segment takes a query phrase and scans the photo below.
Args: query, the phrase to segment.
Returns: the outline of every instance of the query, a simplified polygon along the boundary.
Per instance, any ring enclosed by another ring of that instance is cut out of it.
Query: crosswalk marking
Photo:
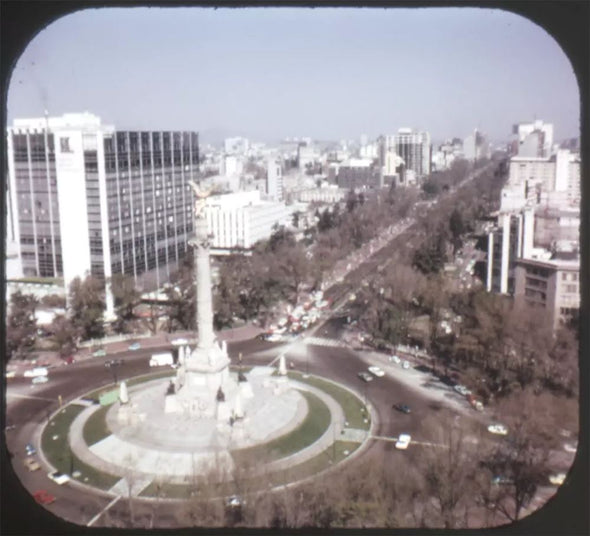
[[[308,345],[312,345],[330,347],[344,347],[347,345],[341,341],[333,339],[325,338],[311,336],[306,338],[302,341]]]

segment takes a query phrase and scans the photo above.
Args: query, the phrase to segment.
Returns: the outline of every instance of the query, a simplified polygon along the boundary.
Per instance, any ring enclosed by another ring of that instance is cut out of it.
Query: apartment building
[[[417,178],[421,178],[430,174],[431,170],[431,147],[430,134],[427,132],[420,132],[405,128],[400,128],[394,138],[396,154],[400,156],[404,161],[406,170],[411,170],[415,172]],[[389,145],[389,137],[386,137],[386,144]]]
[[[65,287],[75,278],[91,274],[99,278],[107,278],[120,272],[132,276],[140,288],[160,287],[168,278],[186,252],[188,238],[193,230],[193,196],[188,181],[197,178],[199,161],[198,134],[194,132],[146,131],[117,131],[114,126],[104,125],[96,114],[82,113],[53,117],[18,119],[7,130],[9,186],[14,222],[14,232],[24,276],[63,278]]]
[[[515,290],[514,295],[516,300],[523,300],[529,305],[543,308],[547,313],[547,318],[551,328],[555,329],[576,315],[580,306],[580,283],[579,278],[580,262],[578,252],[560,252],[553,254],[545,251],[545,255],[539,255],[539,258],[517,259],[515,270]]]

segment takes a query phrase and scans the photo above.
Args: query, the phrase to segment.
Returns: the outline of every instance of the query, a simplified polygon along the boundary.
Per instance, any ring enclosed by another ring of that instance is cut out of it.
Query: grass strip
[[[69,475],[78,470],[81,474],[79,480],[89,485],[102,489],[109,489],[121,478],[100,471],[82,461],[71,451],[67,439],[68,431],[73,421],[85,408],[81,406],[69,405],[57,413],[49,422],[43,432],[41,439],[41,447],[46,458],[56,470]]]
[[[90,446],[111,435],[111,432],[106,422],[106,413],[111,407],[110,405],[104,406],[98,409],[89,417],[84,425],[83,432],[83,437],[86,444]]]
[[[334,399],[341,407],[344,413],[345,419],[348,423],[348,427],[369,430],[370,428],[370,415],[362,401],[355,395],[349,391],[330,382],[314,376],[309,376],[305,379],[302,373],[294,371],[290,371],[287,376],[303,383],[306,383],[323,391]],[[367,418],[367,422],[363,421]]]

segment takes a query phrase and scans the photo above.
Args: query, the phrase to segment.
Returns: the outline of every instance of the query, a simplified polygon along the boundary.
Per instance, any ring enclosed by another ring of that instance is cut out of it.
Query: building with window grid
[[[8,131],[9,198],[14,219],[14,233],[24,276],[63,278],[66,289],[75,277],[90,274],[104,279],[120,272],[134,277],[137,287],[147,289],[159,287],[167,281],[186,251],[193,224],[193,194],[187,181],[197,178],[199,157],[198,134],[194,132],[144,131],[117,131],[114,127],[102,124],[100,118],[92,114],[85,113],[32,119],[16,119]]]

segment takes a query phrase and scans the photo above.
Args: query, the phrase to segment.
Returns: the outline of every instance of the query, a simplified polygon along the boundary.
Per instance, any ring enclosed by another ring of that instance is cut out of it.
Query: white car
[[[171,341],[172,343],[172,345],[179,346],[183,345],[182,346],[190,344],[189,343],[189,341],[185,338],[176,338]]]
[[[390,361],[395,363],[400,365],[401,361],[400,357],[396,355],[391,355],[389,359]]]
[[[70,477],[66,474],[62,473],[58,471],[56,471],[48,473],[48,478],[56,483],[56,484],[61,485],[65,484],[70,481]]]
[[[410,362],[406,360],[405,359],[402,363],[402,368],[405,369],[409,369],[410,367]]]
[[[487,427],[489,432],[494,434],[501,435],[506,435],[508,434],[508,430],[505,425],[499,424],[492,424]]]
[[[48,382],[48,378],[45,376],[37,376],[32,379],[32,384],[37,384],[46,383]]]
[[[369,368],[368,366],[368,371],[372,374],[377,377],[382,377],[386,374],[385,373],[380,367],[376,366],[370,366]]]
[[[395,444],[395,448],[398,449],[403,450],[407,449],[411,441],[411,436],[408,434],[400,434]]]
[[[565,480],[567,474],[563,473],[557,473],[559,474],[550,475],[549,478],[550,483],[554,485],[558,486],[562,485]]]

